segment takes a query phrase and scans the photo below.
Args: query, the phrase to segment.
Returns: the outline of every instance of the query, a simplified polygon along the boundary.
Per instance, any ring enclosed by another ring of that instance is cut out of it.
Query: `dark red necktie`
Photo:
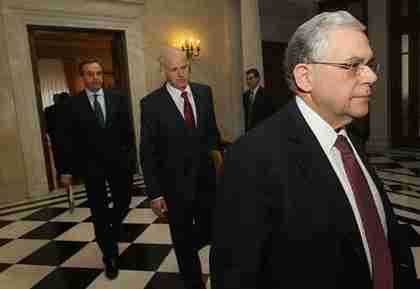
[[[346,173],[350,182],[355,198],[365,232],[368,245],[371,257],[373,273],[373,289],[393,289],[393,270],[390,250],[385,235],[373,197],[365,177],[358,163],[351,147],[346,137],[342,135],[338,135],[335,146],[340,151]]]
[[[195,121],[193,112],[191,104],[188,98],[188,94],[187,91],[183,91],[181,94],[181,96],[184,100],[184,119],[187,126],[187,127],[191,128],[195,128]]]

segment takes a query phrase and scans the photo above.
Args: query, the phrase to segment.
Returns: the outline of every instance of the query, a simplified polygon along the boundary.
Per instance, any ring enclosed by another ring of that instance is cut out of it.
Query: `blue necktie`
[[[101,106],[98,101],[98,94],[94,94],[94,100],[93,105],[94,103],[94,108],[95,114],[100,126],[103,128],[105,127],[105,120],[103,112]]]

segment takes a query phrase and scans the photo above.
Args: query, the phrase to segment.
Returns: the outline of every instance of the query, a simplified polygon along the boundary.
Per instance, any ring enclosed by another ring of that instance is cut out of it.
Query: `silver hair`
[[[293,71],[296,65],[300,63],[309,63],[313,61],[322,61],[322,59],[328,46],[328,36],[330,31],[340,28],[353,28],[364,32],[367,27],[346,11],[336,11],[334,12],[324,12],[315,16],[298,27],[298,28],[289,41],[285,54],[284,65],[284,69],[286,81],[290,89],[296,93],[298,89],[295,82]]]

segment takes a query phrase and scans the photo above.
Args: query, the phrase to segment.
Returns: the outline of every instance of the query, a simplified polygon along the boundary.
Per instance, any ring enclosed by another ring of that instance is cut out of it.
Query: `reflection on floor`
[[[76,208],[71,214],[65,196],[58,196],[39,200],[0,207],[0,288],[15,289],[69,289],[94,288],[109,289],[113,288],[136,289],[176,289],[182,287],[166,220],[156,218],[149,207],[144,192],[144,186],[141,179],[136,179],[135,192],[130,211],[124,222],[124,233],[120,242],[121,264],[120,276],[112,282],[105,278],[99,249],[95,243],[89,209],[83,192],[76,194]],[[393,150],[385,153],[371,153],[370,157],[384,182],[400,222],[409,224],[412,250],[416,260],[417,275],[420,281],[420,153]],[[200,251],[205,279],[209,280],[208,255],[209,247]]]

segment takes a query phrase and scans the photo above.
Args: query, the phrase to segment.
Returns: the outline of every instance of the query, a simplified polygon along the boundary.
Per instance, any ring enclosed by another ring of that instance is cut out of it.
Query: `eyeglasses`
[[[361,62],[347,63],[326,62],[318,62],[314,61],[308,64],[317,64],[328,65],[336,67],[352,72],[353,74],[360,75],[363,70],[364,69],[368,68],[376,74],[380,73],[380,64],[379,64],[374,60],[372,60],[366,63]]]

